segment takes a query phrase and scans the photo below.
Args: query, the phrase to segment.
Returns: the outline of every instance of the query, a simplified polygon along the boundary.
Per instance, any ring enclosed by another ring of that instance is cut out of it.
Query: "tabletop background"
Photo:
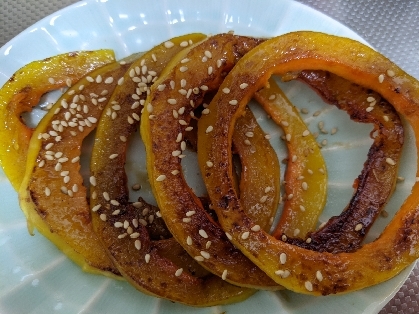
[[[387,1],[375,0],[297,0],[331,17],[355,31],[375,48],[393,61],[410,74],[419,79],[419,38],[417,34],[419,30],[419,0],[391,0]],[[40,0],[0,0],[0,47],[28,27],[42,18],[77,1],[78,0],[62,0],[58,1]],[[404,285],[389,303],[381,310],[379,314],[394,313],[419,313],[419,267],[416,266]]]

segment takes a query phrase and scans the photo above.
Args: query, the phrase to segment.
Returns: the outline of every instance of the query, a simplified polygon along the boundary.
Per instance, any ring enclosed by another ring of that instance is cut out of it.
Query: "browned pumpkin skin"
[[[176,141],[179,135],[186,131],[190,117],[190,111],[200,104],[205,93],[217,89],[225,75],[245,53],[259,44],[260,40],[226,34],[211,37],[189,51],[176,57],[171,67],[167,67],[157,82],[152,86],[150,95],[147,100],[148,112],[144,110],[141,122],[141,134],[147,151],[147,168],[151,185],[162,215],[169,229],[176,239],[192,257],[200,261],[203,266],[219,276],[226,272],[226,280],[230,282],[241,286],[278,289],[278,285],[271,280],[268,276],[252,263],[237,249],[230,243],[225,233],[204,210],[201,202],[186,183],[181,173],[180,158],[173,153],[180,150],[180,143]],[[188,94],[183,95],[178,91],[183,88]],[[192,241],[192,246],[187,243],[188,236]],[[194,65],[189,70],[188,66],[189,62]],[[183,114],[178,114],[180,109]]]
[[[287,238],[287,242],[309,249],[319,251],[326,251],[331,253],[346,252],[352,252],[359,248],[368,231],[387,202],[393,191],[396,183],[398,166],[391,165],[386,161],[388,157],[398,165],[403,146],[403,127],[399,116],[392,106],[376,92],[370,91],[333,74],[321,71],[301,71],[299,78],[318,91],[325,101],[336,106],[341,109],[347,111],[353,120],[364,123],[374,123],[374,129],[371,133],[374,141],[368,153],[368,158],[364,165],[362,172],[356,180],[354,185],[356,190],[348,205],[341,215],[332,217],[320,230],[311,233],[306,236],[312,240]],[[367,101],[368,97],[373,97],[373,101]],[[367,108],[375,108],[368,112]]]
[[[394,276],[419,257],[419,226],[419,183],[414,184],[411,194],[379,238],[354,252],[333,254],[325,252],[317,252],[294,246],[276,239],[264,232],[250,232],[253,222],[246,216],[234,191],[230,160],[232,131],[236,118],[241,115],[250,97],[261,88],[273,73],[282,75],[307,70],[326,70],[364,87],[375,91],[390,103],[410,123],[416,136],[416,145],[419,146],[419,83],[382,55],[356,41],[344,38],[313,32],[294,32],[268,40],[249,52],[226,77],[220,89],[229,88],[230,94],[217,93],[209,107],[214,115],[203,117],[199,122],[199,129],[213,125],[213,132],[198,144],[199,157],[205,160],[213,160],[216,166],[208,170],[204,175],[210,187],[208,191],[222,227],[231,234],[233,243],[274,280],[288,289],[306,294],[321,295],[341,293],[357,290],[382,282]],[[248,87],[245,91],[237,87],[246,82]],[[237,100],[237,106],[228,105],[230,100]],[[242,234],[249,231],[249,236],[243,240]]]

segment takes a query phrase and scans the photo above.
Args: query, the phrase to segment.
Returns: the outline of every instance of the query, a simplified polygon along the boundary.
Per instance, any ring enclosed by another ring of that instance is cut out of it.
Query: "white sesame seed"
[[[222,89],[223,93],[228,94],[230,93],[230,89],[226,87]]]
[[[286,134],[286,137],[285,137],[288,142],[292,141],[291,140],[291,134],[287,133],[289,134]]]
[[[156,181],[160,182],[165,180],[166,179],[166,175],[159,175],[156,179]]]
[[[380,74],[378,77],[378,79],[379,83],[383,83],[385,77],[384,74]]]
[[[114,225],[114,227],[119,228],[123,227],[123,223],[118,221],[119,222],[115,222]]]
[[[389,77],[394,77],[395,76],[395,72],[394,71],[389,69],[390,70],[386,70],[388,71],[386,72]]]
[[[261,230],[261,229],[260,225],[254,225],[251,229],[252,231],[257,232]]]
[[[111,201],[110,199],[110,203],[115,206],[119,206],[121,204],[116,200],[112,199]]]
[[[388,157],[387,159],[386,157],[386,163],[393,166],[397,164],[396,163],[393,159]]]
[[[310,133],[310,131],[309,130],[305,130],[302,134],[303,137],[305,137],[309,135]]]
[[[247,230],[246,232],[243,232],[241,236],[242,239],[244,240],[248,239],[248,238],[250,234]]]
[[[313,291],[313,287],[311,282],[310,281],[306,281],[305,284],[305,288],[309,291]]]
[[[201,229],[200,229],[198,233],[199,233],[200,236],[206,239],[208,238],[208,235],[205,230]]]
[[[229,103],[230,105],[234,105],[234,106],[238,104],[238,101],[234,99],[232,100],[230,100]]]
[[[302,212],[306,211],[305,210],[305,207],[302,205],[299,206],[299,207]]]
[[[136,249],[139,250],[141,249],[141,241],[137,239],[138,240],[135,240],[134,244]]]
[[[208,252],[204,251],[200,251],[201,256],[205,258],[205,259],[209,259],[210,258],[210,254]]]
[[[368,112],[370,112],[375,108],[371,106],[367,107],[366,110]]]
[[[172,104],[170,105],[175,105],[177,103],[176,99],[170,98],[171,99],[167,99],[167,103]]]
[[[300,229],[296,228],[294,231],[293,236],[294,234],[294,237],[298,236],[300,233]]]
[[[94,186],[96,186],[97,182],[96,184],[96,178],[94,176],[90,176],[89,180],[91,185]]]
[[[45,187],[45,194],[46,196],[50,196],[51,192],[51,190],[47,187]]]
[[[302,189],[306,191],[308,189],[308,185],[307,182],[302,182]]]
[[[321,272],[319,270],[316,272],[316,276],[317,280],[321,282],[323,280],[323,276]]]
[[[170,41],[166,41],[164,44],[164,45],[166,48],[170,48],[174,46],[174,43]]]
[[[356,225],[354,229],[355,231],[359,231],[362,230],[363,226],[363,225],[364,224],[360,223]]]
[[[287,255],[285,253],[281,253],[280,256],[280,262],[281,264],[285,264],[287,260]]]
[[[107,218],[106,214],[100,214],[100,216],[99,216],[102,221],[106,221],[107,219]]]
[[[208,134],[209,133],[213,131],[213,126],[209,125],[211,126],[208,126],[205,132]]]
[[[182,272],[183,272],[183,268],[180,268],[176,270],[175,275],[177,277],[181,276]]]
[[[270,100],[274,100],[276,97],[276,95],[272,94],[274,95],[271,95],[267,98]]]
[[[109,157],[109,159],[114,159],[119,156],[118,155],[118,154],[111,154]]]
[[[180,72],[185,72],[189,69],[188,68],[187,66],[183,66],[179,68]]]
[[[101,207],[101,204],[97,204],[99,205],[95,205],[92,209],[93,213],[94,212],[98,211]]]
[[[259,199],[260,203],[265,203],[267,200],[268,196],[267,195],[263,195],[260,199],[260,201]]]
[[[207,71],[208,75],[211,75],[213,72],[213,67],[211,66],[208,67],[208,73]]]
[[[195,256],[194,259],[199,262],[200,262],[204,261],[204,257],[200,256]]]
[[[180,125],[184,125],[185,126],[189,124],[184,120],[182,119],[180,120],[178,120],[178,122]],[[188,129],[187,127],[185,130]]]
[[[213,168],[213,162],[209,161],[206,162],[207,167],[211,168],[212,166]]]

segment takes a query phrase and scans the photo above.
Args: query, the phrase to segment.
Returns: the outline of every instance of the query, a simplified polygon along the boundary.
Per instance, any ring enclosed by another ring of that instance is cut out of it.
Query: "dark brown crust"
[[[311,238],[311,242],[307,244],[306,239],[288,238],[286,242],[312,250],[334,253],[356,251],[360,246],[368,231],[376,219],[394,190],[394,186],[397,176],[397,168],[388,164],[385,159],[390,158],[397,162],[399,160],[403,143],[403,128],[400,118],[392,106],[378,94],[357,85],[328,72],[322,71],[302,71],[298,78],[312,87],[328,103],[334,105],[347,112],[352,120],[363,123],[374,123],[374,131],[370,134],[374,141],[368,152],[368,158],[361,173],[355,181],[354,186],[356,190],[345,210],[338,216],[331,217],[324,227],[317,231],[308,234],[307,238]],[[376,104],[370,113],[365,110],[369,105],[366,97],[374,97]],[[361,230],[356,230],[356,226],[362,222]],[[383,118],[384,114],[388,117],[388,122]]]

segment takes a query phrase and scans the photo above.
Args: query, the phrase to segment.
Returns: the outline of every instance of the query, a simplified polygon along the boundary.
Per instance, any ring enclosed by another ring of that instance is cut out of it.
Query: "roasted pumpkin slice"
[[[127,140],[137,129],[142,108],[139,100],[144,99],[152,84],[152,80],[142,85],[142,89],[137,92],[137,75],[130,76],[131,71],[141,67],[158,76],[164,67],[171,59],[175,53],[181,50],[191,42],[202,40],[205,36],[194,34],[175,38],[152,49],[131,66],[124,78],[124,84],[115,90],[98,124],[91,162],[91,171],[96,183],[91,188],[92,221],[95,230],[121,274],[139,290],[151,295],[194,306],[207,306],[241,301],[255,292],[253,290],[232,285],[202,268],[173,238],[162,240],[150,239],[150,222],[162,221],[157,212],[151,213],[150,208],[143,200],[133,203],[129,202],[129,195],[124,167],[128,143]],[[131,98],[132,94],[139,95],[138,100]]]
[[[355,192],[348,205],[340,215],[332,217],[320,230],[310,233],[306,239],[296,239],[288,238],[287,242],[318,251],[327,251],[332,253],[353,251],[359,248],[368,231],[389,199],[394,189],[397,179],[398,163],[402,150],[404,132],[400,117],[391,105],[377,93],[350,82],[333,74],[322,71],[302,71],[298,77],[306,82],[318,92],[326,102],[333,104],[343,110],[347,111],[353,120],[364,123],[374,123],[374,128],[371,134],[374,141],[368,153],[368,159],[365,163],[362,172],[354,182]]]
[[[30,142],[27,161],[26,172],[19,193],[20,205],[28,220],[31,230],[34,226],[73,260],[89,271],[114,274],[118,273],[93,230],[91,222],[90,211],[83,179],[80,173],[80,158],[82,141],[95,127],[98,119],[115,86],[122,83],[121,78],[129,67],[131,62],[139,56],[135,56],[121,62],[115,62],[98,69],[90,73],[75,84],[63,95],[41,121],[35,130]]]
[[[233,146],[239,157],[241,165],[240,178],[238,192],[242,203],[245,208],[247,214],[254,220],[257,225],[254,229],[262,228],[266,231],[270,230],[277,210],[280,197],[279,188],[279,183],[280,172],[278,159],[276,154],[265,135],[265,134],[258,124],[250,109],[247,109],[244,116],[240,117],[237,121],[233,135]],[[199,167],[204,168],[211,166],[211,162],[206,162]]]
[[[275,237],[289,236],[304,238],[308,232],[315,230],[318,219],[324,207],[327,197],[327,172],[325,162],[316,141],[301,118],[299,112],[289,101],[277,84],[273,78],[270,78],[268,86],[255,93],[254,97],[262,106],[270,116],[274,122],[280,126],[284,130],[288,154],[287,168],[285,174],[285,188],[284,207],[280,220],[273,233]],[[320,169],[324,171],[317,171]]]
[[[215,115],[215,119],[208,115],[200,119],[198,128],[211,126],[211,131],[203,141],[198,141],[198,156],[204,160],[214,160],[214,167],[208,169],[204,175],[214,209],[224,230],[230,234],[233,243],[248,257],[278,283],[293,291],[315,295],[323,295],[341,293],[357,290],[382,282],[394,276],[419,257],[419,222],[418,218],[419,202],[419,183],[414,184],[412,191],[392,220],[377,239],[350,253],[345,252],[334,254],[309,250],[276,239],[264,231],[252,232],[253,222],[245,213],[233,187],[231,156],[231,140],[236,118],[241,115],[248,101],[253,94],[265,85],[272,74],[285,75],[289,73],[298,73],[303,70],[323,70],[331,72],[358,85],[374,91],[393,105],[396,110],[411,126],[417,139],[419,136],[419,82],[407,74],[396,65],[374,50],[354,40],[315,32],[295,32],[273,38],[268,40],[246,54],[227,75],[208,108]],[[394,167],[398,162],[388,157],[387,164]],[[228,94],[221,92],[225,89],[230,89]],[[248,87],[244,89],[240,88],[244,83]]]
[[[26,112],[30,112],[34,106],[38,104],[42,95],[50,91],[64,87],[71,86],[87,73],[101,66],[114,61],[114,53],[110,50],[99,50],[97,51],[74,52],[62,54],[38,61],[31,62],[20,69],[8,80],[0,90],[0,162],[6,175],[10,181],[15,190],[18,190],[24,175],[26,163],[27,150],[33,129],[27,126],[22,120],[21,115]]]
[[[181,161],[184,154],[182,140],[184,132],[192,131],[189,125],[190,112],[200,104],[206,92],[216,90],[223,78],[223,74],[229,71],[240,57],[259,44],[260,40],[227,34],[220,34],[212,37],[178,54],[165,69],[160,77],[151,88],[151,92],[146,102],[141,121],[141,134],[145,145],[147,157],[147,168],[150,182],[162,215],[169,229],[178,242],[184,247],[186,251],[210,271],[232,283],[243,286],[276,289],[277,285],[229,242],[228,235],[218,226],[204,209],[199,199],[185,181],[182,174]],[[213,160],[207,159],[202,162],[211,168]],[[212,128],[208,127],[206,131],[211,134]]]

